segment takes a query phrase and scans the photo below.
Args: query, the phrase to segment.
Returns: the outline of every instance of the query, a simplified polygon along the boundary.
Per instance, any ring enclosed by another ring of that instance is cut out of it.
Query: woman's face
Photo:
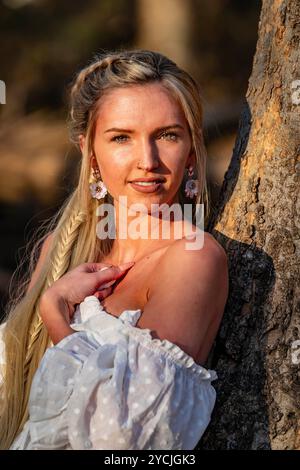
[[[143,203],[149,211],[153,203],[159,204],[177,202],[175,197],[183,178],[185,168],[194,163],[194,156],[191,152],[192,141],[189,134],[188,125],[181,107],[167,90],[159,83],[137,85],[120,88],[111,91],[101,99],[95,130],[94,151],[103,182],[114,199],[118,200],[120,195],[127,196],[127,207],[134,203]],[[130,182],[135,179],[157,177],[162,178],[162,182],[152,189],[148,187],[148,192],[142,192],[145,186],[134,187]]]

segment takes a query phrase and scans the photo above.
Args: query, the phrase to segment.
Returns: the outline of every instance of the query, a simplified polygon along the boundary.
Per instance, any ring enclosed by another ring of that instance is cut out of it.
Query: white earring
[[[186,181],[185,190],[185,192],[186,196],[192,199],[193,198],[198,194],[199,190],[199,184],[198,180],[194,179],[190,179]],[[194,172],[192,167],[191,166],[188,170],[188,174],[190,177],[193,176]]]
[[[104,198],[107,193],[107,189],[104,183],[101,179],[100,174],[98,167],[94,168],[92,167],[91,169],[91,173],[89,183],[90,192],[92,197],[98,199]]]

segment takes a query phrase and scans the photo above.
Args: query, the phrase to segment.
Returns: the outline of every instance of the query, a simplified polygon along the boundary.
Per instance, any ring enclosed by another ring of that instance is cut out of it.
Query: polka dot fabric
[[[196,363],[193,358],[176,345],[167,340],[153,339],[150,330],[134,327],[141,314],[141,310],[126,310],[118,317],[108,314],[95,296],[88,296],[76,309],[72,325],[76,332],[47,350],[33,379],[29,402],[29,419],[10,449],[35,449],[120,450],[124,449],[143,450],[193,450],[208,426],[216,398],[216,392],[211,382],[217,378],[216,371],[205,368]]]

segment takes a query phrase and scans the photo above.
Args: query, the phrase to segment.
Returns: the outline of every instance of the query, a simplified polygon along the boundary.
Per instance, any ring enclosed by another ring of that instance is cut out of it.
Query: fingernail
[[[136,263],[134,262],[129,262],[119,265],[119,269],[121,270],[125,270],[129,268],[130,267],[131,267]]]
[[[109,266],[107,266],[103,267],[97,271],[102,271],[103,270],[108,269],[113,266],[111,265]]]

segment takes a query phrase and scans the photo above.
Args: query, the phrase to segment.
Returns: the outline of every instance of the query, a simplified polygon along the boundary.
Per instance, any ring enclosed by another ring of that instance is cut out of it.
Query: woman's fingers
[[[98,270],[98,271],[102,271],[107,269],[112,266],[105,266],[99,269]]]
[[[95,272],[99,272],[111,268],[116,268],[122,271],[126,270],[127,269],[135,264],[135,262],[134,261],[130,262],[124,263],[118,266],[107,263],[83,263],[78,266],[74,269],[74,271],[91,273]]]
[[[111,265],[103,266],[102,265],[102,263],[99,263],[101,266],[102,267],[98,268],[98,271],[102,271],[111,268],[117,268],[122,271],[123,271],[129,268],[130,267],[132,267],[135,263],[133,260],[132,262],[122,263],[124,264],[113,266],[115,265]]]
[[[97,297],[100,301],[109,296],[112,292],[112,288],[110,287],[109,287],[102,290],[97,290],[93,295]]]
[[[101,283],[97,290],[97,296],[101,301],[101,294],[103,298],[109,295],[112,291],[112,286],[116,281],[125,271],[133,266],[135,262],[129,262],[123,264],[119,266],[101,266],[97,273],[102,273],[101,278]],[[102,272],[107,270],[107,277],[103,277],[103,273]],[[104,281],[108,280],[108,283]],[[111,280],[108,279],[114,278]]]
[[[113,266],[112,264],[106,263],[83,263],[73,269],[75,270],[73,271],[82,272],[91,273],[99,271],[101,268],[105,269]]]
[[[110,287],[110,286],[116,282],[116,280],[112,280],[112,281],[106,283],[102,285],[101,283],[101,285],[98,289],[98,290],[102,290],[102,289]]]
[[[134,262],[128,262],[130,263],[125,263],[119,266],[105,267],[102,266],[97,272],[97,280],[99,283],[99,287],[103,283],[105,284],[113,280],[117,280],[120,276],[124,274],[124,272],[130,268],[134,265]]]
[[[64,299],[70,307],[71,310],[74,305],[80,303],[86,296],[93,295],[99,288],[110,289],[114,282],[126,273],[126,271],[134,265],[134,262],[122,264],[120,267],[111,265],[103,266],[103,263],[84,263],[68,272],[58,280],[51,286],[51,290],[53,297],[60,297]],[[109,295],[109,291],[103,294],[105,295]]]

